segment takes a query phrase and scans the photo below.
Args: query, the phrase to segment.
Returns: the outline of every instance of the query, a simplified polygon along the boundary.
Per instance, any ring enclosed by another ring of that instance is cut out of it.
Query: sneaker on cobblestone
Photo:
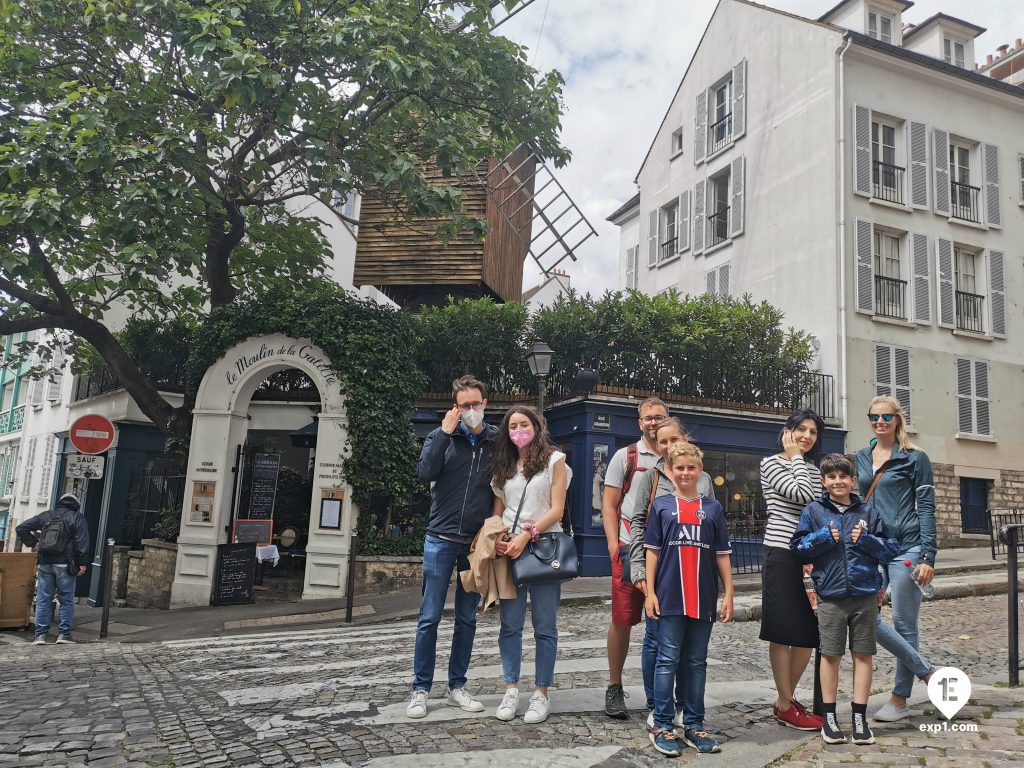
[[[448,706],[456,706],[467,712],[482,712],[484,708],[483,704],[474,698],[463,688],[450,689],[447,701]]]
[[[628,710],[625,701],[625,694],[621,684],[611,684],[606,688],[605,705],[605,713],[610,717],[618,719],[628,719]]]
[[[425,690],[413,690],[410,702],[406,710],[407,717],[416,719],[425,717],[427,713],[427,704],[428,692]]]
[[[887,701],[883,706],[876,711],[873,717],[876,721],[887,722],[896,722],[910,716],[909,707],[905,704],[897,706]]]
[[[682,751],[675,734],[671,729],[664,729],[652,728],[649,734],[650,740],[656,750],[662,754],[671,757],[678,757]]]
[[[821,717],[808,712],[797,701],[793,700],[790,707],[785,710],[780,710],[777,704],[773,704],[773,715],[780,724],[799,730],[816,731],[822,727],[824,721]]]
[[[519,693],[518,688],[508,688],[505,693],[495,713],[496,718],[503,721],[510,721],[515,718],[518,705]]]
[[[46,645],[46,635],[39,635],[34,638],[33,643],[35,645]]]
[[[836,714],[833,711],[826,714],[820,733],[823,741],[827,744],[842,744],[847,742],[847,738],[845,734],[839,726]]]
[[[529,707],[524,717],[524,722],[530,724],[535,724],[544,722],[548,717],[550,710],[550,699],[539,691],[535,691],[531,698]]]
[[[76,644],[76,641],[69,635],[59,635],[56,641],[56,644]]]
[[[853,744],[864,745],[875,744],[875,739],[871,730],[867,723],[865,715],[858,713],[853,713],[853,732],[851,740]]]
[[[721,747],[718,741],[709,736],[707,732],[702,730],[700,731],[688,728],[684,730],[684,740],[689,746],[693,747],[700,753],[716,753],[721,752]]]

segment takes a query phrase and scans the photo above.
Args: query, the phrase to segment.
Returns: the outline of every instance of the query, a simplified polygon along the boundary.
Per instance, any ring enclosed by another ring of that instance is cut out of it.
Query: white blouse
[[[532,477],[528,483],[521,469],[500,488],[492,483],[492,489],[497,497],[504,503],[503,520],[507,528],[511,528],[516,518],[516,514],[525,489],[526,495],[514,534],[521,533],[523,523],[530,522],[535,523],[551,510],[551,493],[553,468],[558,461],[567,458],[563,452],[554,450],[545,469]],[[563,531],[559,520],[546,530],[553,532]],[[567,488],[572,477],[572,469],[566,464]]]

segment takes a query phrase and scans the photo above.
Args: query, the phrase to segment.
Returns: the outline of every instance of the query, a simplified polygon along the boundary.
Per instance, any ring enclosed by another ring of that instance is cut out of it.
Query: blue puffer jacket
[[[898,554],[898,543],[891,538],[881,516],[868,505],[864,505],[856,495],[852,495],[852,504],[841,514],[826,493],[803,509],[798,527],[791,542],[791,549],[806,561],[813,563],[812,578],[819,596],[824,599],[836,599],[865,596],[877,593],[883,583],[878,565],[887,562]],[[862,519],[867,525],[855,544],[852,540],[852,531]],[[839,542],[834,541],[830,528],[830,522],[840,531]]]
[[[484,424],[484,429],[474,446],[460,427],[450,436],[437,427],[427,436],[420,454],[417,469],[419,478],[432,483],[430,517],[427,528],[427,534],[451,536],[472,539],[492,513],[494,496],[490,486],[491,476],[491,452],[499,431],[496,426]]]

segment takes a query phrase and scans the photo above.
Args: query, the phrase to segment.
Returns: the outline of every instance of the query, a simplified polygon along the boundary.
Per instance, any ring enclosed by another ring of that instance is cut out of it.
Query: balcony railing
[[[956,182],[951,182],[951,217],[976,223],[980,222],[979,188]]]
[[[879,316],[901,319],[906,319],[905,300],[907,281],[876,275],[875,280],[875,314]]]
[[[904,205],[904,168],[875,160],[873,168],[873,198]]]
[[[728,228],[729,206],[726,206],[708,216],[709,230],[709,240],[708,247],[714,246],[728,239]]]
[[[5,434],[18,431],[22,428],[24,422],[25,406],[23,405],[0,414],[0,434]]]
[[[731,112],[710,126],[709,133],[711,140],[711,145],[710,152],[712,155],[730,143],[732,138],[732,117]]]
[[[678,238],[672,238],[660,244],[661,251],[660,260],[663,261],[671,258],[675,255]]]
[[[984,307],[984,296],[960,291],[955,292],[957,327],[962,330],[984,333],[983,313]]]

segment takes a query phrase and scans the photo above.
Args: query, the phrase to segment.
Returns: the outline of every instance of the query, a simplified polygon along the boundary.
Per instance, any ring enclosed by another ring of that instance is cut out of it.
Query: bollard
[[[109,608],[113,598],[111,593],[112,583],[112,567],[113,551],[115,543],[115,539],[109,538],[106,543],[103,560],[104,564],[104,586],[100,633],[100,639],[105,639],[107,636],[109,617]]]
[[[1018,562],[1017,549],[1019,545],[1019,534],[1024,524],[1008,524],[1001,527],[999,533],[1000,540],[1007,545],[1008,559],[1007,573],[1008,577],[1008,646],[1009,686],[1013,688],[1020,685],[1019,673],[1020,667],[1019,646],[1019,617]]]
[[[351,625],[353,616],[354,584],[357,536],[353,529],[350,539],[350,546],[346,595],[346,615],[345,622]]]

